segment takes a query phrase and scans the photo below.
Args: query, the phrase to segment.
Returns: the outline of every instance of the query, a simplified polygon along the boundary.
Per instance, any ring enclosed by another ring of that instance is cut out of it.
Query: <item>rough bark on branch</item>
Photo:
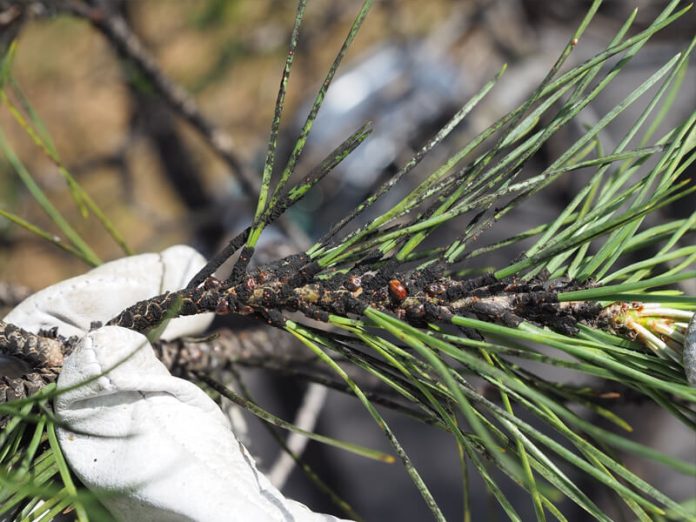
[[[283,331],[262,326],[237,332],[224,328],[204,339],[182,339],[155,343],[153,347],[156,354],[172,374],[188,378],[198,372],[212,373],[229,370],[235,365],[266,370],[308,382],[315,382],[332,389],[346,393],[352,393],[347,385],[323,365],[309,352]],[[29,370],[23,375],[0,375],[0,403],[26,398],[57,379],[62,367],[63,359],[72,349],[74,341],[33,334],[0,320],[0,354],[20,361]],[[347,362],[339,360],[340,364],[374,402],[416,415],[417,413],[398,401],[396,396],[373,377],[366,374]]]

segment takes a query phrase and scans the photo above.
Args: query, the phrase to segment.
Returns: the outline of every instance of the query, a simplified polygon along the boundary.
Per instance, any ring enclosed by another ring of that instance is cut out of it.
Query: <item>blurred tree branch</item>
[[[235,175],[243,189],[252,198],[257,198],[259,183],[254,174],[248,169],[234,151],[233,140],[227,133],[212,123],[200,110],[196,102],[185,90],[166,75],[123,17],[106,3],[101,3],[97,6],[91,6],[81,2],[67,0],[55,3],[58,12],[70,14],[86,20],[107,39],[120,56],[134,64],[166,104],[179,116],[190,124],[201,136],[204,140],[224,161]]]
[[[224,327],[205,339],[190,338],[154,343],[155,353],[172,374],[190,378],[198,372],[221,373],[234,370],[236,366],[254,369],[262,369],[281,374],[302,382],[313,382],[350,395],[350,390],[341,379],[337,377],[291,336],[280,330],[261,326],[234,331]],[[23,375],[5,375],[0,378],[0,403],[26,398],[48,384],[55,381],[60,373],[64,357],[72,351],[76,339],[56,339],[50,331],[36,335],[0,320],[0,354],[20,361],[31,369]],[[338,358],[339,363],[363,389],[375,403],[403,412],[427,421],[429,417],[398,400],[398,395],[392,392],[377,379],[363,372],[345,359]]]
[[[26,287],[17,284],[4,281],[0,281],[0,309],[5,308],[10,308],[15,306],[28,297],[32,292]]]

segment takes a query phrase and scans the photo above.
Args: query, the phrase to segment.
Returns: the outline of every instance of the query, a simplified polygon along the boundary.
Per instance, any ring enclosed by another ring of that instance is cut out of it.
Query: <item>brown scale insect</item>
[[[423,319],[426,315],[425,306],[421,303],[417,303],[413,305],[406,308],[406,318],[410,321],[419,321]]]
[[[221,315],[226,315],[230,313],[232,311],[229,305],[229,303],[226,297],[222,297],[218,302],[215,311],[216,314]]]
[[[251,306],[247,305],[242,305],[238,310],[237,314],[244,316],[253,314],[256,311]]]
[[[408,291],[401,281],[397,279],[393,279],[389,281],[388,286],[389,293],[392,299],[398,303],[402,302],[408,295]]]
[[[427,285],[424,291],[431,297],[433,297],[441,295],[445,293],[446,289],[442,283],[435,282]]]
[[[218,279],[212,276],[210,276],[204,280],[203,285],[204,289],[208,290],[212,290],[220,288],[222,284]]]
[[[272,308],[278,305],[277,295],[274,291],[269,288],[264,288],[262,292],[261,302],[264,307],[268,308]]]
[[[362,282],[361,277],[353,274],[348,276],[347,280],[342,284],[346,289],[352,292],[357,291],[361,286]]]

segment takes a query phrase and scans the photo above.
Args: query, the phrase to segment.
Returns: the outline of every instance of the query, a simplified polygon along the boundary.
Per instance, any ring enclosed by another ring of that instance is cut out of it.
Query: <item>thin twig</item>
[[[232,137],[208,120],[199,109],[194,99],[180,86],[164,74],[154,58],[121,16],[117,14],[99,7],[91,7],[82,3],[73,1],[64,1],[57,5],[60,10],[88,21],[108,40],[120,55],[134,64],[171,109],[200,133],[204,140],[225,162],[236,176],[244,191],[251,197],[256,198],[259,192],[259,181],[238,157],[234,150]]]

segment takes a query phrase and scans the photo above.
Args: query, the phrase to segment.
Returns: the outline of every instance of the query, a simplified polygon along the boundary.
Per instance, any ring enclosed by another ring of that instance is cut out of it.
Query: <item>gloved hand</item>
[[[234,435],[227,418],[213,401],[193,383],[172,376],[158,359],[145,336],[122,327],[108,326],[89,332],[92,321],[106,322],[134,302],[183,287],[204,264],[202,256],[189,247],[175,246],[159,254],[145,254],[115,261],[36,293],[13,310],[4,320],[32,332],[57,327],[60,335],[81,337],[73,353],[66,359],[58,381],[58,389],[63,391],[54,401],[55,413],[65,427],[58,428],[58,439],[70,467],[86,486],[96,493],[118,521],[145,521],[294,521],[301,522],[338,521],[334,516],[316,514],[300,503],[287,499],[257,470],[254,460]],[[162,335],[165,340],[200,333],[211,324],[211,314],[172,319]]]

